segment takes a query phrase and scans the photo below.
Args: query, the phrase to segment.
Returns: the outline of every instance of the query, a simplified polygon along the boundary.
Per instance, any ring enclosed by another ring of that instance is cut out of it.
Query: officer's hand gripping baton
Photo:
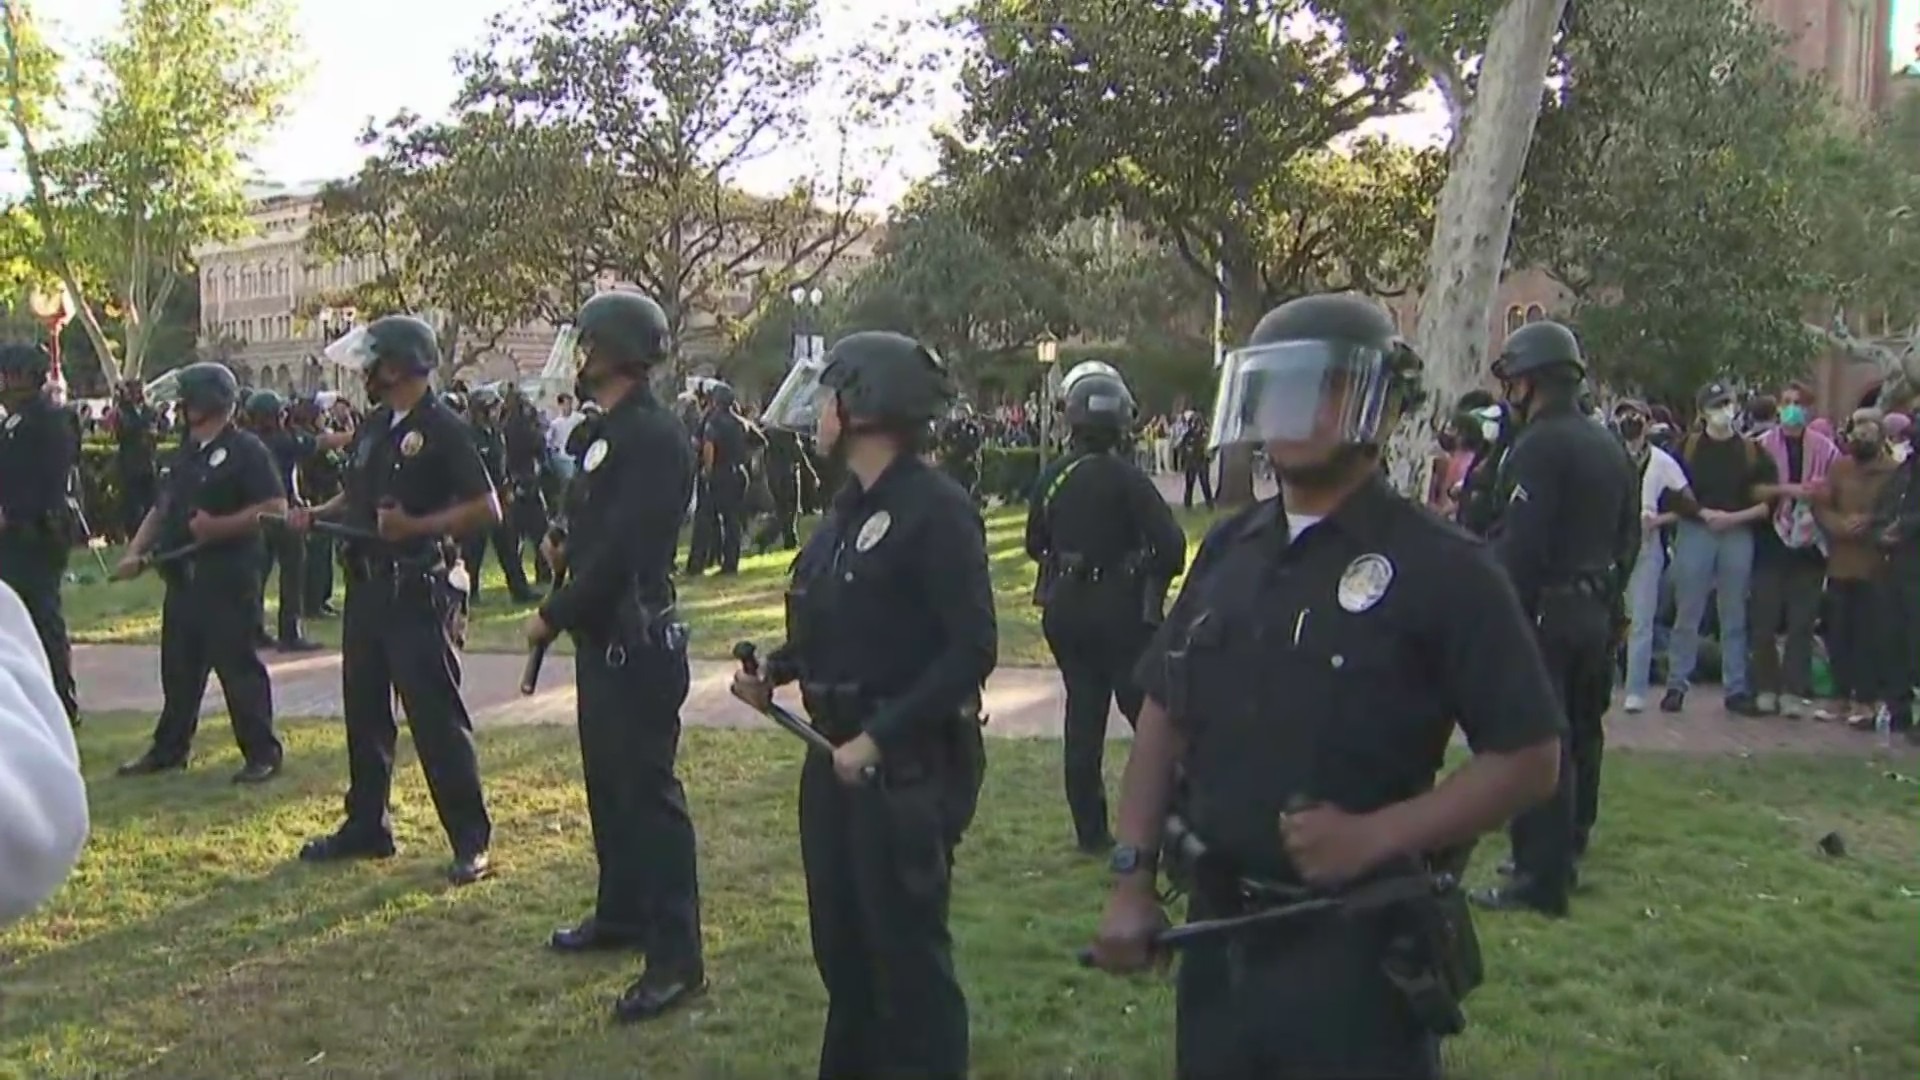
[[[769,702],[768,707],[762,711],[765,716],[815,750],[832,758],[837,747],[807,722],[777,703]],[[749,642],[738,642],[733,649],[733,655],[747,675],[757,678],[761,675],[756,646]],[[867,765],[861,772],[860,780],[862,784],[871,784],[877,779],[878,771],[877,766]]]
[[[530,645],[519,686],[520,693],[524,696],[532,696],[537,690],[540,674],[546,655],[553,639],[550,638]],[[567,568],[564,564],[554,572],[552,590],[556,593],[567,584]]]
[[[381,539],[377,533],[371,531],[340,523],[317,518],[311,518],[308,526],[310,531],[345,541],[364,543],[382,543]],[[258,516],[263,523],[278,527],[286,527],[288,523],[287,515],[263,513]]]
[[[1311,915],[1329,913],[1357,914],[1444,891],[1454,886],[1452,877],[1421,874],[1398,875],[1381,879],[1340,895],[1313,897],[1236,916],[1196,921],[1162,930],[1154,936],[1150,951],[1156,953],[1174,951],[1244,931],[1258,929]],[[1082,967],[1094,967],[1093,949],[1082,949],[1077,955]]]

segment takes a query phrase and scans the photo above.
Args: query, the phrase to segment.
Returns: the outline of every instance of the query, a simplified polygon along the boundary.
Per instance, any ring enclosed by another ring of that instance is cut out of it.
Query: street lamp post
[[[61,334],[77,308],[71,292],[62,284],[51,292],[34,289],[28,298],[29,308],[48,328],[50,337],[49,346],[50,367],[48,383],[64,391],[66,385],[61,363]]]
[[[816,287],[811,289],[796,285],[789,291],[789,298],[795,310],[792,363],[797,364],[808,359],[819,359],[825,355],[824,339],[814,334],[810,312],[816,317],[824,298],[823,291]]]
[[[1042,382],[1038,400],[1040,444],[1039,453],[1039,464],[1041,472],[1045,472],[1051,450],[1053,401],[1053,377],[1058,356],[1058,343],[1050,333],[1044,333],[1036,344],[1036,356],[1042,371]]]

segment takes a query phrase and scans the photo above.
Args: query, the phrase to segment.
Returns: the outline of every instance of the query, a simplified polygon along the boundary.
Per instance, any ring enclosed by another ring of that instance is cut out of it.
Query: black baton
[[[546,655],[553,639],[549,639],[531,644],[526,658],[519,689],[522,696],[531,696],[536,692],[540,674]],[[567,584],[567,569],[564,565],[554,573],[552,590],[556,593]]]
[[[382,543],[381,538],[374,532],[348,525],[317,518],[311,518],[308,523],[310,531],[342,540],[363,543]],[[286,527],[288,523],[287,515],[264,513],[259,516],[261,522],[278,527]]]
[[[1341,895],[1311,898],[1235,916],[1196,921],[1169,928],[1156,934],[1151,946],[1153,952],[1175,951],[1214,939],[1311,915],[1341,911],[1356,913],[1379,909],[1390,904],[1438,893],[1454,887],[1454,879],[1448,875],[1414,874],[1386,878]],[[1093,967],[1094,955],[1092,949],[1082,949],[1078,954],[1080,965]]]
[[[762,711],[765,716],[815,750],[832,757],[837,747],[807,722],[777,703],[769,702],[768,707]],[[761,672],[756,648],[751,642],[740,642],[733,648],[733,655],[748,676],[758,678]],[[862,768],[859,781],[863,784],[872,784],[878,777],[878,768],[872,764]]]
[[[157,567],[176,562],[191,556],[201,549],[202,544],[196,541],[167,551],[142,555],[141,560],[146,567]]]

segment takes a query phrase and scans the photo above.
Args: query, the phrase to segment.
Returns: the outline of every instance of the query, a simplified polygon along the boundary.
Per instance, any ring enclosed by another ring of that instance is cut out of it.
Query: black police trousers
[[[77,692],[72,668],[71,645],[64,616],[61,590],[70,555],[65,543],[58,536],[12,524],[0,528],[0,578],[19,595],[45,652],[57,693],[71,720],[78,717]]]
[[[1206,506],[1211,509],[1215,502],[1210,475],[1212,463],[1210,459],[1202,458],[1197,464],[1190,462],[1183,467],[1185,485],[1183,499],[1183,508],[1192,510],[1194,490],[1197,483]]]
[[[687,572],[691,575],[701,574],[718,560],[718,519],[715,513],[715,501],[708,478],[703,475],[696,480],[695,504],[693,508],[687,560]]]
[[[342,679],[350,778],[343,833],[360,840],[391,837],[389,804],[397,731],[393,707],[396,692],[406,713],[412,738],[437,813],[458,858],[489,849],[491,824],[484,802],[470,717],[460,694],[465,597],[441,576],[416,573],[361,575],[350,571],[343,618]]]
[[[259,629],[265,632],[264,609],[265,583],[277,563],[280,570],[278,584],[277,641],[287,645],[303,638],[301,619],[305,609],[307,585],[307,537],[282,529],[277,534],[269,533],[266,554],[260,573],[262,587],[257,605]]]
[[[153,757],[170,764],[187,760],[197,728],[209,673],[219,677],[236,742],[248,763],[279,764],[284,751],[274,731],[271,679],[253,641],[259,603],[256,592],[237,585],[231,577],[202,575],[192,578],[176,577],[168,582],[163,603],[160,658],[163,705],[153,737]],[[198,569],[189,562],[182,570],[191,575]]]
[[[1604,723],[1611,673],[1608,661],[1609,613],[1601,600],[1575,593],[1557,591],[1541,598],[1537,633],[1550,678],[1568,721],[1569,733],[1561,742],[1560,780],[1553,796],[1515,818],[1509,830],[1517,879],[1526,879],[1534,897],[1549,902],[1564,901],[1571,881],[1574,860],[1582,854],[1597,814],[1604,743]]]
[[[1176,989],[1176,1076],[1183,1080],[1436,1080],[1441,1074],[1439,1039],[1420,1023],[1382,969],[1387,933],[1382,919],[1333,915],[1195,945],[1182,951]],[[1190,899],[1189,918],[1196,921],[1240,914],[1239,909],[1198,893]]]
[[[860,1080],[961,1078],[969,1071],[969,1024],[967,1004],[955,971],[948,922],[955,829],[942,771],[926,769],[910,783],[898,783],[891,772],[874,787],[851,787],[840,783],[827,756],[813,752],[803,764],[799,796],[799,820],[814,958],[829,999],[817,1074],[823,1080]]]
[[[527,579],[522,551],[521,534],[509,523],[504,523],[477,532],[462,543],[462,560],[469,572],[471,601],[478,602],[481,597],[481,580],[484,575],[484,562],[489,545],[494,551],[510,593],[515,602],[528,602],[535,592]]]
[[[306,590],[304,596],[303,612],[312,615],[322,614],[324,608],[331,604],[334,590],[334,565],[335,551],[333,538],[317,532],[307,535],[306,564]]]
[[[593,920],[601,927],[643,942],[652,971],[700,972],[703,958],[697,879],[696,838],[683,786],[674,773],[682,709],[689,687],[689,666],[685,651],[643,646],[609,648],[605,643],[579,639],[576,663],[578,727],[590,821],[599,874]]]
[[[744,472],[736,469],[717,469],[707,491],[712,495],[714,540],[716,547],[714,557],[722,574],[737,573],[742,550],[747,481]]]
[[[1042,619],[1044,634],[1058,666],[1065,689],[1064,752],[1064,786],[1078,844],[1087,849],[1111,843],[1102,766],[1111,705],[1117,699],[1121,711],[1131,725],[1137,720],[1143,696],[1131,673],[1152,632],[1141,620],[1142,602],[1133,576],[1119,576],[1094,583],[1065,575],[1056,582]]]
[[[155,503],[157,491],[157,476],[152,468],[134,468],[122,467],[117,470],[121,493],[119,508],[123,535],[130,540],[136,533]],[[97,528],[106,523],[95,523]]]

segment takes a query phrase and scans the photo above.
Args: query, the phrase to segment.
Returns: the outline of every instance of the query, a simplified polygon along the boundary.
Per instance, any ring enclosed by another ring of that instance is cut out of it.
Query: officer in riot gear
[[[287,425],[290,431],[313,442],[315,450],[298,465],[295,476],[298,489],[307,506],[324,503],[340,493],[346,462],[344,448],[353,441],[349,424],[333,422],[315,396],[298,399],[288,410]],[[307,574],[303,595],[302,613],[309,618],[331,617],[338,614],[332,602],[334,579],[334,538],[321,533],[311,533],[306,539],[305,557]]]
[[[163,705],[150,749],[118,770],[125,777],[186,768],[209,674],[218,674],[245,765],[233,780],[248,783],[268,780],[280,770],[283,749],[274,732],[270,677],[254,649],[265,555],[260,516],[286,512],[286,487],[271,451],[257,436],[232,424],[240,391],[231,371],[219,363],[201,362],[182,369],[177,378],[180,404],[190,426],[164,473],[158,501],[136,533],[114,576],[125,581],[155,564],[167,585],[162,611],[161,674]]]
[[[1038,565],[1044,632],[1066,688],[1064,782],[1078,845],[1083,852],[1105,856],[1111,846],[1102,764],[1109,713],[1115,701],[1130,724],[1137,718],[1141,698],[1131,672],[1158,622],[1167,589],[1185,567],[1185,536],[1155,484],[1121,451],[1134,419],[1133,397],[1119,373],[1104,362],[1088,361],[1072,369],[1062,382],[1070,452],[1039,478],[1031,498],[1025,536],[1026,552]]]
[[[818,1075],[965,1077],[969,1058],[968,1007],[953,966],[948,920],[953,852],[973,816],[984,768],[977,695],[997,659],[997,630],[982,519],[967,492],[920,457],[949,392],[943,363],[920,342],[893,332],[861,332],[840,339],[823,359],[796,364],[767,410],[768,423],[817,434],[822,448],[844,463],[850,479],[796,560],[789,594],[786,641],[758,668],[736,676],[734,693],[765,712],[774,686],[796,682],[813,727],[838,749],[809,755],[801,771],[800,828],[814,956],[829,998]]]
[[[949,413],[941,427],[938,442],[941,467],[964,489],[977,497],[984,435],[969,406],[958,402]]]
[[[329,345],[328,358],[361,374],[371,409],[355,435],[343,492],[319,507],[291,511],[288,523],[297,530],[345,528],[341,556],[347,584],[342,636],[342,686],[350,777],[343,824],[332,833],[306,842],[299,857],[309,863],[394,855],[389,805],[397,730],[392,704],[397,691],[429,790],[454,854],[447,878],[461,886],[490,876],[491,822],[484,801],[469,713],[461,697],[459,654],[465,643],[468,573],[458,560],[458,539],[498,523],[501,509],[469,428],[431,391],[430,378],[442,359],[434,328],[417,317],[399,315],[380,318]]]
[[[539,595],[527,580],[522,552],[521,533],[512,523],[518,489],[508,474],[506,442],[501,429],[504,399],[492,386],[481,386],[466,396],[470,422],[478,451],[496,491],[509,493],[503,507],[503,522],[490,528],[477,531],[462,543],[462,559],[470,574],[470,601],[477,604],[481,598],[486,553],[490,542],[503,573],[512,600],[518,605],[538,601]],[[539,515],[545,517],[544,504]]]
[[[1587,367],[1572,331],[1550,319],[1526,325],[1508,338],[1492,369],[1521,427],[1501,466],[1500,488],[1508,493],[1494,532],[1494,548],[1532,622],[1566,721],[1556,797],[1517,817],[1510,828],[1515,870],[1507,885],[1478,892],[1474,899],[1489,907],[1527,909],[1554,916],[1565,915],[1583,838],[1577,834],[1576,819],[1591,821],[1597,803],[1615,609],[1640,541],[1638,481],[1624,448],[1603,426],[1592,423],[1577,404]]]
[[[135,533],[154,503],[156,490],[158,440],[161,423],[158,413],[147,403],[143,384],[136,379],[130,379],[117,386],[112,428],[116,446],[115,467],[120,487],[121,529],[128,538]]]
[[[726,383],[713,383],[708,394],[710,404],[701,435],[702,513],[707,515],[716,550],[715,558],[721,575],[737,574],[741,553],[751,457],[761,436],[736,413],[734,389]]]
[[[602,414],[584,423],[592,441],[581,449],[566,540],[544,550],[571,577],[527,621],[528,644],[536,646],[568,631],[575,641],[579,738],[599,877],[594,911],[577,925],[554,932],[549,944],[563,953],[632,948],[647,954],[647,970],[615,1003],[616,1017],[632,1021],[654,1019],[705,991],[694,827],[675,767],[681,715],[690,684],[686,627],[676,612],[671,567],[692,488],[695,466],[686,430],[649,387],[649,375],[670,356],[669,327],[660,305],[635,291],[603,292],[585,303],[575,320],[579,399],[596,403]]]
[[[63,411],[50,401],[45,392],[51,364],[49,355],[37,346],[16,343],[0,345],[0,405],[4,405],[4,419],[0,421],[0,578],[20,596],[47,655],[55,687],[71,721],[78,724],[79,712],[61,590],[77,528],[67,497],[78,449]]]
[[[1212,430],[1214,446],[1260,442],[1274,465],[1281,492],[1217,524],[1201,546],[1174,606],[1137,667],[1145,698],[1123,784],[1111,867],[1116,879],[1090,959],[1109,971],[1135,971],[1152,964],[1165,922],[1154,887],[1177,773],[1184,774],[1184,819],[1207,854],[1192,881],[1189,920],[1233,917],[1311,899],[1340,914],[1304,915],[1187,950],[1178,973],[1176,1055],[1179,1076],[1439,1076],[1439,1040],[1464,1026],[1459,1000],[1479,979],[1479,960],[1455,877],[1464,863],[1463,845],[1553,789],[1560,719],[1537,647],[1505,575],[1479,543],[1395,492],[1380,473],[1379,455],[1400,416],[1420,402],[1420,362],[1375,302],[1345,293],[1297,298],[1270,311],[1222,367]],[[1475,756],[1434,787],[1455,724],[1464,730]],[[1380,883],[1418,886],[1393,902],[1362,902]]]
[[[307,538],[284,529],[267,535],[261,570],[261,615],[255,637],[287,653],[310,652],[321,647],[305,638],[302,627],[307,585]],[[270,451],[289,506],[302,508],[311,502],[301,484],[301,465],[321,450],[319,438],[294,429],[286,421],[288,405],[278,393],[262,390],[247,396],[245,404],[247,427]],[[264,618],[265,583],[277,562],[280,570],[278,585],[277,635],[268,635]]]

